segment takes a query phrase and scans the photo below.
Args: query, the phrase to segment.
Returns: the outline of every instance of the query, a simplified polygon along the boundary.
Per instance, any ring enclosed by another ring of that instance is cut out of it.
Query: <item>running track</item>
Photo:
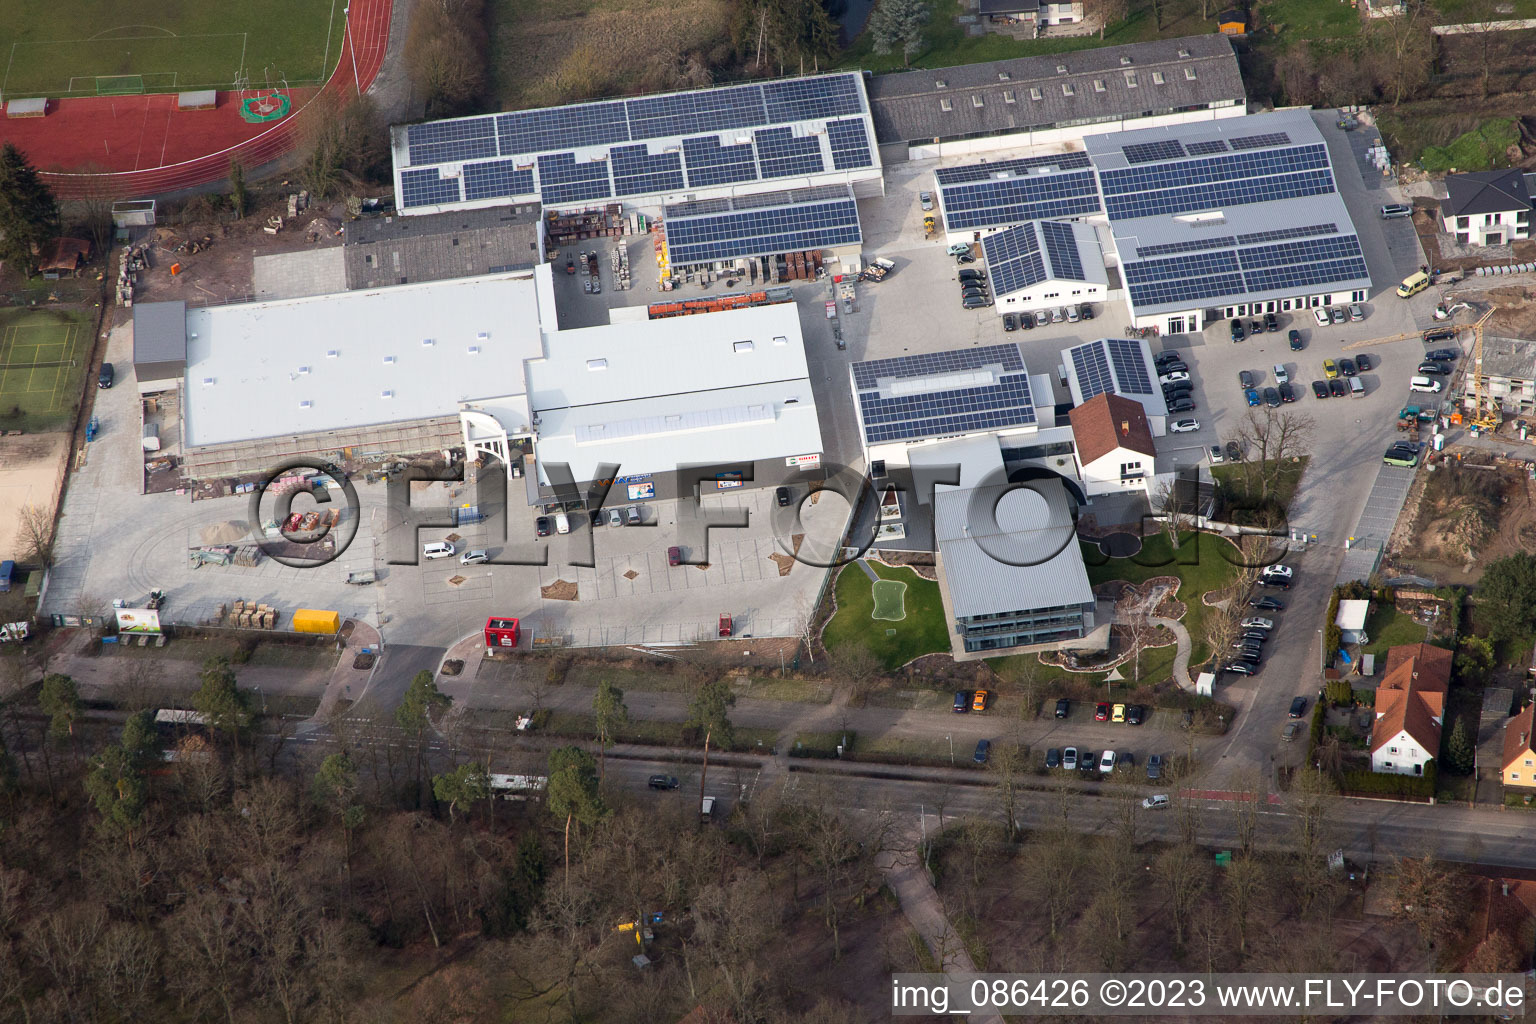
[[[108,168],[108,173],[72,173],[61,170],[41,170],[41,175],[61,200],[104,194],[117,198],[148,197],[227,178],[230,160],[239,159],[248,169],[260,166],[291,152],[299,143],[316,96],[329,95],[341,101],[369,88],[382,66],[387,46],[393,0],[351,0],[350,30],[343,33],[342,51],[334,73],[320,89],[290,89],[295,110],[282,120],[266,125],[251,125],[239,117],[239,95],[220,91],[217,110],[177,111],[175,94],[49,100],[47,117],[0,119],[0,140],[15,143],[38,169],[78,167],[88,164]]]

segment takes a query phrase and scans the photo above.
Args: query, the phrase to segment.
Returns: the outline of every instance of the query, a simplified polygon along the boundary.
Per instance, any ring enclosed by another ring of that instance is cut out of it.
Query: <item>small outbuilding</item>
[[[1217,15],[1218,28],[1220,33],[1230,36],[1243,36],[1247,34],[1247,23],[1246,16],[1240,11],[1233,9],[1228,9]]]
[[[1340,600],[1335,622],[1342,632],[1342,642],[1349,645],[1370,643],[1365,630],[1365,624],[1368,617],[1371,603],[1369,600]]]

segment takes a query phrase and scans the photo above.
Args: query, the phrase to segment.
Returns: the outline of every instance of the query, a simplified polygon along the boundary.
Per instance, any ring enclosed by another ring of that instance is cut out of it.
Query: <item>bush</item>
[[[1316,702],[1314,707],[1309,735],[1311,748],[1315,749],[1322,740],[1325,730],[1326,705],[1322,702]]]
[[[1424,170],[1431,173],[1455,170],[1462,172],[1487,170],[1507,164],[1506,151],[1519,144],[1519,133],[1515,120],[1511,118],[1496,118],[1488,121],[1479,127],[1458,137],[1445,146],[1431,146],[1424,149],[1420,161]]]
[[[1354,693],[1348,681],[1340,679],[1328,682],[1325,688],[1325,696],[1328,703],[1336,707],[1341,707],[1351,705],[1354,699]]]
[[[1436,764],[1432,761],[1426,765],[1424,776],[1409,776],[1379,773],[1364,769],[1352,770],[1342,772],[1339,779],[1340,790],[1345,795],[1370,796],[1419,800],[1428,800],[1435,795]]]

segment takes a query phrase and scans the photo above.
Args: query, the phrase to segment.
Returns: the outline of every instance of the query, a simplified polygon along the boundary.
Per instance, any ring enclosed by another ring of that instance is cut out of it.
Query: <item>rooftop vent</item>
[[[383,364],[387,366],[395,364],[396,360],[395,356],[391,355],[387,355],[383,357]]]
[[[392,399],[394,396],[394,391],[386,389],[381,392],[381,399]]]
[[[1120,424],[1121,434],[1124,437],[1128,437],[1130,432],[1130,420],[1122,420]]]
[[[950,99],[941,99],[940,104],[941,111],[946,112],[952,111],[953,108]]]
[[[308,400],[301,400],[299,404],[299,409],[308,409],[312,408],[312,401]]]
[[[201,382],[203,387],[209,387],[214,385],[216,379],[213,377],[204,377]]]
[[[604,358],[588,359],[586,364],[589,371],[602,371],[608,369],[608,361]]]
[[[1006,71],[1000,71],[998,74],[999,81],[1007,82],[1011,80],[1011,74]]]
[[[306,375],[310,374],[311,370],[310,366],[298,366],[298,373],[301,375]]]
[[[754,346],[753,342],[749,340],[739,341],[733,343],[733,349],[737,354],[749,353],[754,350]]]
[[[334,349],[330,349],[325,352],[327,358],[337,358],[339,355],[339,350]]]
[[[786,336],[775,336],[772,343],[776,346],[788,345],[788,341]]]
[[[1064,64],[1057,64],[1057,74],[1066,74],[1068,71],[1068,67]]]
[[[478,345],[470,345],[467,349],[468,355],[478,355],[482,348]]]
[[[947,80],[939,79],[935,81],[935,87],[938,89],[943,89],[947,88]]]

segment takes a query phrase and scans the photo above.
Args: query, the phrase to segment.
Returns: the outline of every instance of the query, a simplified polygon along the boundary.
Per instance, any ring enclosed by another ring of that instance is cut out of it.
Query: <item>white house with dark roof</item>
[[[1536,176],[1517,169],[1447,175],[1446,180],[1447,197],[1441,201],[1442,228],[1461,244],[1484,245],[1500,245],[1531,237],[1532,192],[1536,190]]]
[[[1045,26],[1079,23],[1084,20],[1084,4],[1080,2],[1053,2],[1049,0],[977,0],[977,14],[994,23]]]
[[[1095,231],[1090,225],[1070,222],[1036,221],[984,235],[982,244],[994,296],[994,311],[999,315],[1104,301],[1108,280],[1103,253]]]

